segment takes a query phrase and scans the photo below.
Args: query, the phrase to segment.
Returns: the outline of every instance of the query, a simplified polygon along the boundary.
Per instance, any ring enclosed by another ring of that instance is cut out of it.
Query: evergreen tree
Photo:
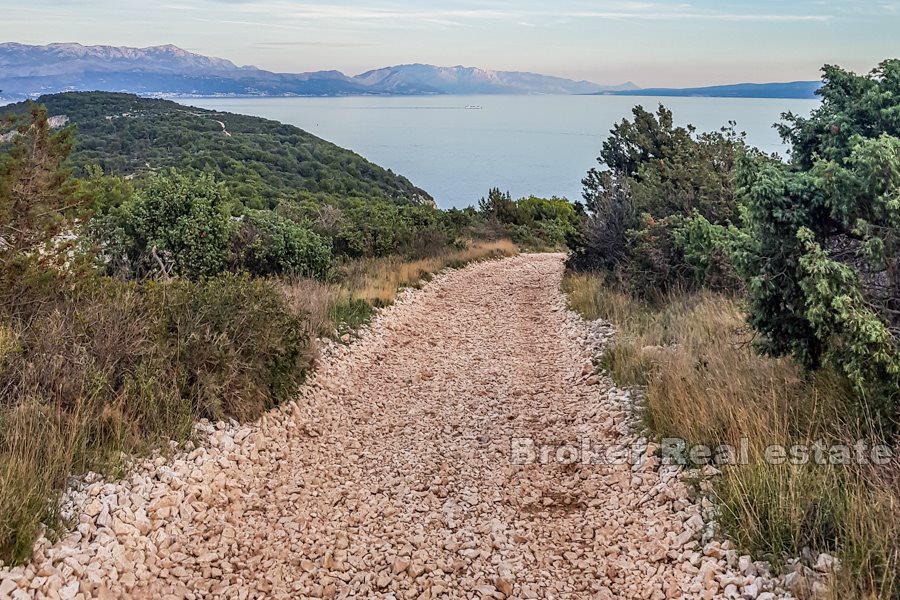
[[[780,130],[793,147],[791,165],[757,159],[745,163],[742,178],[748,201],[749,239],[740,258],[749,283],[750,323],[762,334],[761,349],[772,355],[792,354],[812,369],[827,363],[842,371],[865,398],[884,407],[893,406],[900,397],[900,160],[900,60],[886,61],[868,75],[859,75],[831,66],[825,67],[821,106],[806,119],[788,114]]]
[[[26,119],[7,118],[5,129],[14,126],[9,150],[0,159],[0,260],[5,262],[33,251],[50,240],[62,228],[65,213],[76,206],[76,187],[65,165],[72,148],[70,128],[53,133],[46,111],[43,107],[31,103]],[[58,248],[47,244],[41,256],[52,256]]]
[[[489,190],[487,198],[482,198],[479,202],[479,210],[485,215],[496,219],[503,223],[512,224],[517,224],[517,213],[515,203],[512,199],[509,192],[502,193],[499,188],[493,188]]]

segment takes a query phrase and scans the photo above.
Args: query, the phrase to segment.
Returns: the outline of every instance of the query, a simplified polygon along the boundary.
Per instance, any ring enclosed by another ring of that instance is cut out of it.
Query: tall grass
[[[807,546],[814,552],[838,552],[844,564],[833,584],[834,598],[868,597],[893,598],[900,596],[900,492],[897,485],[897,465],[882,467],[860,465],[772,464],[764,459],[766,446],[854,444],[861,439],[870,445],[885,443],[879,422],[856,397],[842,379],[826,370],[810,375],[788,358],[776,359],[755,355],[739,301],[711,293],[676,295],[653,307],[607,285],[599,276],[569,274],[563,283],[573,309],[590,319],[605,318],[617,327],[617,337],[603,360],[614,379],[622,385],[645,385],[646,400],[640,417],[656,436],[681,438],[692,444],[739,446],[746,438],[750,464],[727,467],[713,485],[724,531],[749,553],[780,563],[784,555],[799,556]]]

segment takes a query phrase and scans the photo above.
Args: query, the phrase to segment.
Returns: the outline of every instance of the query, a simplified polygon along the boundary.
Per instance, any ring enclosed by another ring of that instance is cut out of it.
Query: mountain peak
[[[446,67],[417,63],[391,66],[373,70],[357,75],[354,79],[369,85],[382,85],[399,92],[413,87],[418,87],[424,90],[436,90],[440,93],[453,94],[586,94],[612,90],[625,89],[624,86],[609,86],[586,81],[578,81],[526,72],[499,71],[461,65]]]
[[[0,44],[0,64],[5,71],[20,76],[33,77],[82,73],[87,71],[106,72],[129,70],[144,72],[150,71],[189,74],[200,74],[238,70],[237,66],[229,60],[204,56],[190,52],[171,44],[144,48],[100,45],[85,45],[75,42],[66,42],[43,45],[29,45],[17,43]]]

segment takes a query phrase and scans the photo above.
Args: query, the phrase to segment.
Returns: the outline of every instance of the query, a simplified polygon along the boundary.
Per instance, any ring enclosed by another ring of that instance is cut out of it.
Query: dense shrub
[[[35,265],[19,265],[16,269],[0,269],[0,555],[4,561],[26,558],[41,522],[53,527],[59,523],[53,496],[63,489],[69,476],[90,469],[108,471],[121,467],[121,452],[141,452],[172,439],[184,441],[197,417],[255,419],[268,408],[290,397],[311,365],[314,353],[305,317],[291,311],[276,284],[227,274],[196,284],[182,278],[170,284],[123,282],[113,279],[48,273]]]
[[[2,380],[12,405],[16,398],[38,397],[61,407],[77,406],[87,397],[114,401],[123,382],[145,367],[165,379],[167,389],[173,383],[200,416],[252,418],[286,398],[311,364],[312,352],[308,329],[303,326],[303,315],[292,311],[276,283],[243,275],[225,274],[196,283],[181,279],[168,284],[121,282],[115,279],[50,275],[33,268],[10,273],[7,269],[2,272],[0,299],[3,303],[5,366],[11,369],[12,358],[21,359],[20,369],[5,370]]]
[[[747,241],[740,255],[742,269],[748,281],[751,325],[760,333],[759,347],[771,355],[791,354],[809,368],[830,364],[848,376],[862,397],[894,414],[900,394],[900,167],[900,122],[896,117],[900,94],[900,60],[885,61],[869,75],[862,76],[826,66],[821,104],[808,119],[788,114],[780,132],[793,147],[790,165],[760,159],[744,161],[741,178],[747,195],[749,223]]]
[[[324,279],[328,272],[331,261],[331,249],[329,241],[316,234],[310,229],[270,211],[259,211],[249,210],[243,217],[242,222],[232,241],[232,259],[237,268],[245,270],[255,276],[285,275]]]
[[[619,271],[624,274],[630,291],[642,298],[658,300],[675,291],[696,291],[704,289],[733,292],[740,289],[741,281],[732,263],[731,254],[737,232],[718,225],[714,225],[701,216],[696,214],[689,217],[674,215],[657,221],[645,215],[645,224],[628,232],[627,239],[628,262]]]
[[[618,272],[628,264],[630,257],[628,246],[628,233],[639,226],[639,216],[635,209],[627,179],[613,171],[606,171],[602,173],[591,172],[585,181],[585,185],[596,186],[596,192],[585,193],[587,213],[580,223],[578,234],[573,241],[567,265],[570,269],[578,271],[603,271],[611,273]]]
[[[404,239],[408,240],[408,230],[401,215],[401,207],[388,203],[371,204],[366,202],[359,202],[342,208],[344,222],[334,241],[336,251],[351,258],[384,256],[394,252]]]
[[[674,232],[675,241],[680,250],[687,269],[691,289],[708,289],[716,291],[731,292],[742,290],[743,283],[736,269],[733,258],[735,246],[744,239],[742,231],[738,227],[713,224],[700,214],[694,214],[688,217],[677,217],[679,222]]]
[[[436,255],[458,247],[458,240],[467,235],[463,227],[457,225],[442,211],[430,206],[407,204],[378,200],[366,200],[350,198],[340,199],[335,198],[324,204],[309,200],[302,202],[283,202],[278,209],[279,214],[295,222],[309,225],[315,233],[330,240],[335,258],[372,258],[399,255],[408,258],[422,258]]]
[[[627,278],[630,289],[641,297],[656,299],[676,289],[685,287],[688,277],[688,270],[681,247],[677,244],[675,233],[681,219],[671,217],[657,221],[644,214],[645,220],[643,226],[628,233],[628,246],[629,260],[622,272]]]
[[[519,214],[515,202],[513,201],[509,192],[504,193],[498,188],[492,188],[486,197],[481,199],[478,204],[478,208],[480,213],[485,216],[506,224],[514,224],[519,223]]]
[[[90,227],[94,238],[99,244],[99,254],[109,272],[132,278],[139,278],[154,274],[163,276],[180,275],[193,279],[218,274],[226,268],[231,237],[236,228],[227,211],[224,191],[208,176],[193,178],[172,171],[167,174],[152,177],[129,199],[93,221]]]
[[[626,181],[637,213],[647,213],[657,218],[697,211],[709,220],[718,223],[732,221],[737,217],[733,173],[736,157],[744,148],[743,137],[735,132],[733,123],[719,132],[697,134],[694,126],[678,127],[674,125],[672,111],[660,105],[655,115],[638,106],[633,108],[633,121],[625,119],[614,127],[604,144],[599,157],[600,169],[592,169],[583,181],[585,199],[590,203],[596,195],[605,193],[610,182],[604,178],[604,172],[611,171],[617,179],[616,183]]]
[[[314,351],[302,317],[291,312],[282,293],[273,283],[240,275],[224,274],[200,283],[180,281],[170,286],[153,286],[149,293],[157,295],[164,308],[163,314],[168,348],[178,369],[178,383],[184,397],[190,398],[198,414],[215,419],[233,417],[242,420],[257,418],[267,409],[290,397],[313,363]]]
[[[497,188],[492,188],[487,197],[479,200],[479,216],[489,223],[495,223],[497,227],[519,245],[532,249],[556,249],[564,247],[576,232],[578,221],[576,207],[565,199],[555,197],[548,199],[532,196],[513,201],[509,193],[503,193]]]

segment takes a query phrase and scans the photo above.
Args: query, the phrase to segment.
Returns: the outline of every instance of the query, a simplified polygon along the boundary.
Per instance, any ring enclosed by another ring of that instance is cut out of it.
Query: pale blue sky
[[[822,63],[835,63],[865,72],[883,58],[900,56],[900,0],[758,0],[754,1],[582,0],[425,0],[311,0],[89,0],[1,0],[0,42],[46,43],[56,41],[141,46],[173,43],[182,48],[272,70],[294,72],[335,68],[351,74],[386,65],[413,62],[533,71],[614,84],[630,79],[641,86],[702,84],[816,79]]]

